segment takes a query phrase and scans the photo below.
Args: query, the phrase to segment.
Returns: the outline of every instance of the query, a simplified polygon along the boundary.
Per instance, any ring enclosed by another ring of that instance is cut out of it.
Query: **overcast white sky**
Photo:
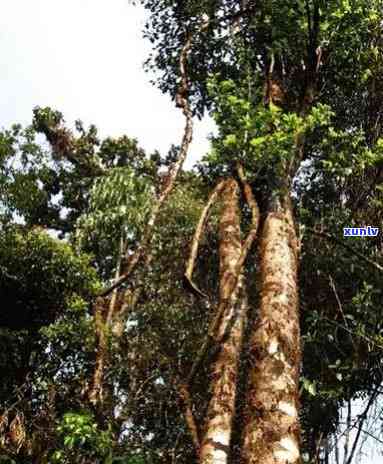
[[[149,53],[149,43],[142,39],[141,32],[145,17],[143,10],[130,4],[129,0],[0,0],[0,127],[4,128],[15,122],[30,123],[34,106],[49,106],[62,112],[68,123],[72,124],[77,118],[88,124],[93,123],[99,128],[101,136],[126,134],[137,139],[146,150],[151,151],[157,147],[164,155],[172,143],[180,144],[184,120],[180,110],[175,108],[168,95],[164,95],[149,83],[149,76],[142,70],[142,64]],[[212,121],[195,122],[195,135],[187,167],[208,150],[207,136],[213,129]]]

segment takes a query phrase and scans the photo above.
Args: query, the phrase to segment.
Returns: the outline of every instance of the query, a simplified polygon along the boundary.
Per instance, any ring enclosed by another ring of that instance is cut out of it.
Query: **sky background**
[[[96,124],[101,136],[118,136],[124,134],[138,139],[140,145],[149,152],[159,149],[162,154],[166,154],[171,144],[180,144],[184,122],[182,112],[176,108],[168,95],[164,95],[155,87],[149,83],[150,77],[143,69],[143,63],[150,53],[150,43],[141,38],[145,15],[142,8],[133,6],[128,0],[0,0],[0,129],[16,122],[27,124],[31,122],[33,106],[49,106],[62,112],[70,126],[79,118],[86,124]],[[213,129],[213,123],[207,119],[195,122],[194,140],[187,163],[188,168],[209,149],[207,136]]]
[[[126,134],[137,139],[140,145],[149,152],[158,149],[164,156],[172,144],[180,144],[184,122],[181,111],[175,107],[168,96],[163,94],[149,83],[149,76],[143,71],[142,64],[148,56],[150,49],[148,42],[144,41],[141,33],[145,19],[144,11],[124,0],[0,0],[0,128],[5,128],[16,122],[26,125],[31,122],[33,106],[49,106],[62,112],[71,127],[76,119],[81,119],[86,125],[95,123],[102,137]],[[209,148],[208,136],[214,129],[213,123],[208,118],[195,122],[194,139],[186,166],[191,167]],[[374,452],[362,459],[361,464],[383,464],[383,457]],[[360,405],[356,402],[354,414],[359,413]],[[369,445],[366,451],[373,451]]]

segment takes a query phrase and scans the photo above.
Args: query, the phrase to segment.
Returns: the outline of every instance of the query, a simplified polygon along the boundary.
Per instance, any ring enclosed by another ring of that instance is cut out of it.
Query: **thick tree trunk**
[[[297,243],[290,200],[287,200],[283,206],[278,207],[277,211],[269,212],[264,224],[261,241],[261,293],[259,317],[255,324],[250,347],[250,367],[245,416],[244,440],[242,452],[242,464],[297,464],[301,462],[300,453],[300,431],[298,413],[299,407],[298,388],[300,364],[301,360],[297,279],[297,266],[298,258]]]
[[[230,283],[235,277],[237,270],[237,263],[241,255],[240,221],[238,205],[238,183],[231,179],[226,181],[222,195],[222,211],[219,230],[220,278],[220,302],[230,299],[223,314],[218,330],[217,339],[220,340],[224,336],[223,342],[212,369],[212,396],[209,404],[205,429],[200,451],[200,464],[223,464],[228,462],[228,457],[235,404],[236,385],[239,357],[241,349],[244,322],[246,317],[246,301],[243,290],[244,282],[243,276],[239,277],[237,287],[232,293]]]

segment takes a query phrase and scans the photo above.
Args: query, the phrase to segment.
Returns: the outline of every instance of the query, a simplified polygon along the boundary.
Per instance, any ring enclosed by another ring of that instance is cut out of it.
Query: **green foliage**
[[[57,218],[58,211],[53,208],[49,214],[49,195],[42,185],[43,180],[55,190],[56,180],[55,173],[48,164],[42,147],[36,143],[35,134],[32,128],[22,129],[20,125],[15,125],[9,130],[0,131],[0,210],[4,216],[3,222],[9,221],[15,213],[20,216],[28,223],[40,224],[46,217]]]
[[[232,81],[211,81],[209,88],[215,106],[214,117],[219,129],[219,135],[213,141],[214,155],[206,159],[207,162],[214,162],[214,156],[218,156],[217,161],[221,163],[237,160],[242,162],[246,166],[255,166],[259,168],[270,163],[276,164],[280,161],[287,162],[294,156],[298,137],[303,136],[320,128],[329,127],[330,119],[334,114],[328,106],[320,104],[314,106],[306,117],[300,116],[294,112],[287,113],[273,103],[266,107],[263,103],[256,105],[249,99],[250,95],[246,95],[247,89],[237,85]]]
[[[51,459],[53,463],[61,464],[78,463],[79,459],[90,458],[95,463],[111,464],[113,462],[110,450],[112,441],[110,431],[100,431],[92,415],[87,412],[70,412],[65,413],[57,428],[58,438],[61,443],[60,449],[56,449],[53,453]]]
[[[299,146],[302,140],[327,140],[334,131],[332,124],[334,113],[329,106],[318,103],[306,114],[302,115],[296,111],[287,111],[272,103],[266,106],[262,100],[259,104],[257,95],[252,96],[251,83],[248,79],[244,82],[238,83],[226,80],[220,82],[217,77],[209,81],[209,93],[212,99],[214,110],[213,115],[218,127],[218,135],[212,138],[212,148],[199,165],[199,169],[203,176],[213,182],[223,175],[236,172],[236,163],[240,162],[246,170],[248,179],[264,198],[268,198],[281,188],[281,179],[288,179],[287,173],[291,171],[301,154]]]
[[[80,248],[87,248],[86,242],[99,242],[108,240],[110,247],[110,239],[115,238],[117,247],[121,235],[134,238],[140,235],[147,220],[153,198],[150,183],[143,177],[137,177],[135,172],[128,167],[113,168],[108,174],[97,179],[92,188],[90,194],[88,211],[78,218],[77,229],[77,241]]]
[[[23,228],[11,227],[0,231],[0,275],[4,307],[0,319],[0,326],[16,329],[40,327],[51,322],[64,311],[71,299],[77,296],[89,300],[97,291],[100,287],[95,271],[90,266],[90,260],[88,255],[76,256],[70,245],[52,238],[44,232],[23,230]]]
[[[9,457],[4,455],[0,455],[0,464],[17,464],[15,460]]]
[[[114,204],[126,200],[130,194],[130,203],[134,200],[132,193],[135,187],[142,200],[145,195],[150,195],[152,186],[157,177],[157,171],[162,162],[158,152],[154,152],[150,157],[139,147],[136,140],[125,136],[116,139],[107,138],[101,142],[98,138],[96,129],[92,124],[87,130],[81,121],[75,121],[75,131],[67,130],[62,114],[49,108],[35,108],[33,124],[25,129],[16,124],[9,130],[0,131],[0,217],[5,222],[17,217],[29,227],[38,225],[57,230],[63,235],[72,232],[80,215],[84,221],[86,215],[104,209],[104,213],[123,204]],[[49,143],[49,148],[41,144],[39,134],[44,135]],[[113,184],[116,192],[121,192],[121,197],[110,197]],[[115,216],[124,212],[109,211],[114,218],[111,222],[116,224]],[[103,205],[95,203],[101,194]]]
[[[302,390],[304,390],[308,392],[310,396],[316,396],[317,393],[316,388],[316,383],[309,380],[303,377],[301,380],[302,382]]]

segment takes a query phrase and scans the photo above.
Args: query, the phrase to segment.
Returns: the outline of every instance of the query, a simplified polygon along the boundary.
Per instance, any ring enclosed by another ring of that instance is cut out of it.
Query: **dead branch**
[[[187,262],[186,269],[184,276],[184,281],[185,285],[190,291],[198,296],[206,298],[208,296],[202,292],[195,284],[192,279],[192,276],[200,242],[201,238],[208,215],[210,209],[213,204],[217,199],[218,195],[221,193],[226,182],[222,179],[217,185],[213,191],[210,195],[206,204],[202,212],[193,237],[189,258]]]
[[[193,128],[193,122],[192,113],[188,99],[188,94],[190,86],[187,75],[187,58],[192,45],[192,35],[189,34],[183,47],[180,54],[179,66],[181,77],[181,83],[179,87],[176,99],[177,105],[181,108],[186,120],[184,132],[178,157],[172,166],[167,176],[167,181],[164,186],[162,191],[155,202],[145,229],[142,236],[141,242],[129,259],[126,271],[110,286],[101,292],[99,296],[106,296],[126,281],[138,264],[149,245],[152,237],[154,227],[158,218],[161,207],[173,189],[176,180],[186,158],[190,144],[192,140]]]

